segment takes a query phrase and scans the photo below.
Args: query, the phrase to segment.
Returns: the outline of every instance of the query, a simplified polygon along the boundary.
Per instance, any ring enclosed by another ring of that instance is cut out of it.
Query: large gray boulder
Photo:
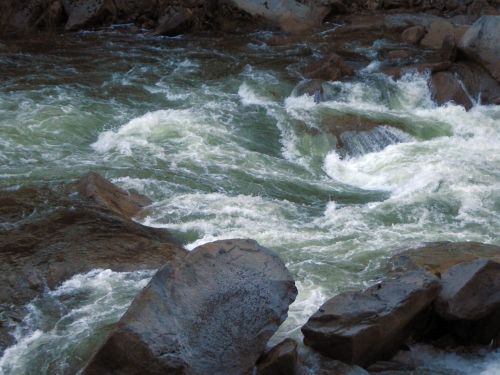
[[[319,26],[329,11],[330,7],[322,5],[321,1],[313,0],[304,1],[288,0],[231,0],[237,7],[247,12],[253,16],[261,17],[271,22],[280,26],[284,31],[297,32]]]
[[[440,292],[440,284],[438,279],[429,273],[417,270],[404,273],[390,279],[385,280],[363,292],[349,292],[338,295],[327,301],[309,320],[302,328],[305,343],[326,356],[351,364],[367,366],[379,360],[388,358],[395,354],[412,332],[425,316],[424,312],[429,308]]]
[[[462,37],[459,43],[459,48],[469,57],[483,65],[496,80],[500,82],[500,16],[483,16],[474,23]]]
[[[214,375],[249,374],[270,338],[287,316],[288,306],[295,298],[297,291],[292,277],[279,257],[271,251],[258,245],[255,241],[238,239],[213,242],[196,248],[176,264],[166,266],[159,270],[145,289],[140,293],[102,346],[93,357],[84,371],[84,375],[129,374],[185,374]]]

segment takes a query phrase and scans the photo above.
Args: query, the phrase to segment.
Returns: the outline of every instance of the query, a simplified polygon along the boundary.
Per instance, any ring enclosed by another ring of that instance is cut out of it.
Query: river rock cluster
[[[274,252],[249,239],[222,240],[206,244],[188,252],[173,241],[167,231],[145,227],[130,219],[143,213],[150,201],[136,192],[123,190],[93,172],[73,183],[49,188],[43,187],[2,193],[0,214],[3,223],[14,223],[0,230],[2,279],[1,304],[2,319],[7,316],[21,319],[25,313],[23,306],[46,288],[54,288],[73,275],[96,268],[108,268],[119,271],[159,268],[147,286],[138,294],[125,314],[114,327],[83,370],[83,374],[221,374],[299,375],[311,373],[311,355],[305,355],[304,350],[311,348],[315,357],[315,374],[384,373],[407,365],[391,361],[394,355],[413,343],[422,342],[450,350],[467,347],[499,348],[500,341],[500,247],[472,242],[456,243],[429,243],[397,253],[388,262],[387,277],[365,290],[341,293],[326,301],[302,328],[305,348],[301,349],[296,341],[287,339],[271,348],[267,347],[269,340],[286,318],[289,306],[298,294],[293,278],[283,262]],[[1,351],[13,342],[8,328],[2,323],[0,333]]]

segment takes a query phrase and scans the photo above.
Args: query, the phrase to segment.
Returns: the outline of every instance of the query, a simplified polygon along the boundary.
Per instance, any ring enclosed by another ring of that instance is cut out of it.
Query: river
[[[155,201],[147,216],[139,219],[144,225],[168,229],[190,249],[212,240],[247,236],[279,252],[296,279],[299,295],[274,340],[290,337],[300,339],[300,327],[322,302],[339,292],[366,287],[384,275],[385,262],[396,250],[426,241],[477,241],[500,245],[500,107],[476,105],[469,113],[455,104],[439,107],[432,102],[425,74],[408,74],[397,82],[379,72],[378,50],[384,41],[359,50],[374,61],[351,81],[324,84],[328,100],[318,103],[310,95],[297,95],[302,70],[309,58],[320,55],[322,41],[275,44],[273,34],[264,32],[230,38],[200,35],[171,38],[123,34],[112,29],[37,40],[18,41],[15,48],[0,47],[0,188],[14,189],[22,186],[68,182],[93,169],[123,188],[134,188]],[[22,322],[11,322],[17,341],[0,359],[0,374],[75,374],[112,325],[123,314],[135,294],[147,283],[153,272],[120,273],[97,269],[86,275],[78,275],[27,305],[29,313]],[[444,374],[500,374],[500,352],[471,356],[433,352],[423,346],[413,348],[423,367]],[[347,116],[385,123],[387,127],[344,142],[352,147],[350,156],[337,151],[334,137],[327,124]]]

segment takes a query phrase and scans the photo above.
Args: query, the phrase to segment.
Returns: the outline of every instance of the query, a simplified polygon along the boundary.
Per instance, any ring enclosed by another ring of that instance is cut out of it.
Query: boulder
[[[265,353],[260,357],[257,363],[257,375],[296,375],[298,372],[298,366],[297,361],[298,357],[297,348],[297,343],[291,339],[286,339],[281,342]]]
[[[287,0],[269,0],[265,1],[257,0],[231,0],[237,7],[255,17],[261,17],[269,21],[270,23],[278,25],[283,30],[289,32],[301,32],[305,30],[320,26],[324,18],[329,13],[330,8],[321,4],[321,2],[312,0],[303,1]]]
[[[500,83],[495,80],[482,66],[476,63],[468,61],[461,61],[456,63],[451,67],[450,71],[458,77],[470,96],[482,104],[493,104],[500,105]]]
[[[500,308],[500,263],[488,259],[480,258],[471,262],[458,264],[452,267],[441,276],[442,289],[436,303],[436,310],[441,317],[450,320],[458,319],[469,320],[477,320],[488,316]]]
[[[442,290],[436,302],[436,310],[458,342],[463,345],[474,345],[478,344],[500,346],[500,263],[489,259],[480,258],[467,263],[462,263],[454,266],[442,274]]]
[[[422,47],[433,49],[441,49],[444,41],[447,36],[450,36],[454,38],[455,32],[453,25],[450,22],[443,19],[438,19],[440,20],[433,21],[430,26],[427,33],[421,41],[420,43]]]
[[[421,41],[424,36],[426,32],[425,28],[423,26],[417,25],[418,26],[413,26],[408,28],[403,32],[401,37],[404,42],[411,44],[417,44]]]
[[[474,105],[458,79],[453,73],[447,72],[437,72],[432,75],[431,82],[431,91],[433,99],[439,106],[449,102],[452,102],[456,104],[461,105],[468,111]]]
[[[192,23],[193,12],[183,7],[171,7],[158,19],[158,24],[155,30],[155,33],[161,35],[174,35],[179,34],[185,31],[189,30]]]
[[[440,292],[439,280],[432,275],[423,271],[418,270],[399,274],[393,278],[385,280],[363,292],[353,292],[343,293],[327,301],[308,321],[302,328],[305,344],[310,346],[322,354],[347,363],[363,366],[367,366],[379,360],[387,359],[393,355],[410,336],[415,327],[419,326],[426,317],[426,312]]]
[[[88,25],[99,21],[107,15],[109,11],[108,9],[106,0],[63,0],[63,6],[67,16],[67,20],[65,26],[65,30],[77,30]]]
[[[82,372],[86,375],[127,374],[211,374],[215,375],[250,374],[258,358],[264,350],[268,340],[287,316],[288,306],[295,298],[297,291],[292,277],[279,257],[271,251],[258,245],[255,241],[238,239],[219,241],[200,246],[174,264],[169,264],[159,270],[144,290],[139,293],[128,310]]]
[[[108,182],[95,175],[91,174],[70,187],[24,189],[13,191],[4,191],[0,193],[0,287],[0,316],[14,314],[22,315],[17,309],[41,293],[47,288],[55,288],[67,279],[78,273],[88,272],[96,268],[111,269],[115,271],[127,271],[158,268],[166,263],[184,255],[187,252],[173,241],[168,231],[146,227],[134,222],[117,211],[107,208],[108,201],[104,201],[104,208],[99,200],[95,201],[73,194],[66,193],[75,186],[89,186],[100,187],[93,192],[103,188],[108,197],[120,197],[122,206],[126,206],[122,190]],[[10,341],[1,339],[2,334],[7,335],[6,328],[0,320],[0,343]],[[0,352],[6,347],[0,347]]]
[[[459,43],[459,49],[470,58],[476,61],[486,68],[493,78],[500,82],[500,45],[499,41],[500,29],[500,16],[483,16],[473,24],[462,37]]]
[[[415,247],[404,249],[390,259],[389,264],[389,269],[396,273],[409,270],[423,269],[436,275],[440,276],[450,268],[458,264],[470,262],[480,258],[485,258],[500,262],[500,246],[486,244],[475,242],[435,242],[433,243],[423,243]]]
[[[100,206],[125,217],[130,218],[136,215],[146,206],[152,203],[150,199],[133,191],[126,191],[118,187],[105,179],[100,175],[94,172],[90,172],[75,183],[67,186],[67,191],[71,193],[76,191],[82,198],[87,199]]]
[[[332,53],[324,59],[317,62],[313,64],[308,67],[304,74],[306,78],[318,80],[337,81],[343,78],[348,77],[354,75],[354,71],[344,60],[344,59],[335,53]]]

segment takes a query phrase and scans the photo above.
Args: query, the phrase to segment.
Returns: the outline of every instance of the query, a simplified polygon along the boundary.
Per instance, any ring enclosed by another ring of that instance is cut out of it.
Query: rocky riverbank
[[[342,293],[325,302],[302,328],[306,348],[302,349],[290,338],[267,350],[265,345],[287,316],[288,306],[294,301],[297,291],[292,277],[278,256],[251,240],[227,240],[210,243],[187,252],[173,242],[166,231],[144,227],[129,219],[138,214],[151,202],[146,197],[118,188],[93,172],[74,183],[54,188],[25,189],[2,193],[2,221],[10,224],[1,230],[2,282],[1,306],[2,350],[12,343],[6,318],[22,319],[25,303],[34,298],[45,288],[53,289],[72,276],[96,268],[109,268],[117,271],[160,268],[148,285],[138,294],[130,307],[87,364],[84,374],[158,374],[166,372],[184,374],[249,374],[256,369],[257,374],[349,374],[360,373],[392,374],[396,371],[419,371],[406,363],[392,358],[410,345],[425,343],[447,351],[467,349],[471,351],[499,348],[500,342],[500,298],[500,247],[476,243],[431,243],[399,252],[388,261],[386,279],[361,292]],[[307,351],[308,346],[318,353]]]
[[[500,68],[498,35],[500,31],[500,6],[496,1],[414,2],[399,1],[367,2],[318,1],[298,2],[293,1],[283,2],[235,1],[187,2],[109,2],[93,0],[83,1],[47,1],[33,0],[2,4],[0,27],[5,37],[47,32],[71,31],[105,27],[118,23],[125,23],[124,32],[166,35],[207,32],[225,35],[230,39],[232,34],[247,31],[273,30],[278,32],[270,43],[274,45],[288,45],[300,42],[313,43],[321,38],[328,42],[321,59],[312,63],[303,73],[303,77],[312,81],[301,82],[299,91],[313,94],[318,102],[330,99],[321,84],[330,81],[348,81],[360,75],[374,63],[369,57],[357,52],[353,45],[368,46],[382,40],[387,41],[378,69],[396,80],[411,72],[428,73],[433,98],[438,105],[454,102],[469,109],[476,104],[500,104]]]

